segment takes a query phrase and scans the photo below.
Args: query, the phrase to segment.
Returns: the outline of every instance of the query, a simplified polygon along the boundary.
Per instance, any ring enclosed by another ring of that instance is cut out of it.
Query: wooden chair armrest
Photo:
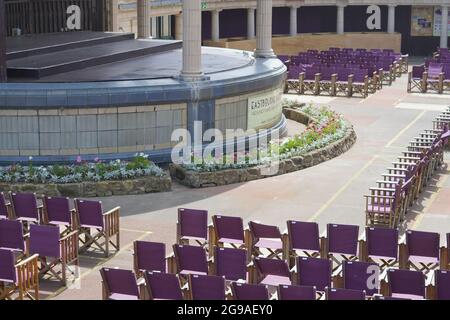
[[[35,260],[37,262],[39,255],[37,254],[33,254],[35,255],[30,256],[25,259],[18,262],[15,266],[17,268],[25,265],[29,263],[34,261]]]
[[[70,238],[75,236],[76,238],[78,235],[78,230],[73,230],[75,231],[72,231],[60,239],[60,242],[63,242]]]
[[[114,208],[104,213],[103,212],[103,216],[105,216],[113,214],[116,212],[120,212],[120,206],[118,206]]]

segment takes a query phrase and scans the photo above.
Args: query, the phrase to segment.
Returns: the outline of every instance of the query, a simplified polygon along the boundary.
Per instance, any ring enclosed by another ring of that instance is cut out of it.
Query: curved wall
[[[177,143],[170,140],[173,129],[185,128],[192,132],[194,121],[203,121],[203,131],[210,128],[229,129],[247,129],[248,117],[248,100],[262,94],[279,93],[285,78],[286,68],[278,59],[252,59],[251,63],[244,67],[208,74],[209,80],[196,83],[186,83],[173,78],[127,81],[60,83],[12,83],[0,84],[0,163],[27,162],[30,156],[38,163],[74,161],[81,154],[83,159],[90,160],[95,158],[106,159],[130,158],[137,152],[147,152],[155,162],[169,162],[171,147]],[[280,104],[280,117],[266,128],[284,133],[285,129],[285,121],[281,114]]]

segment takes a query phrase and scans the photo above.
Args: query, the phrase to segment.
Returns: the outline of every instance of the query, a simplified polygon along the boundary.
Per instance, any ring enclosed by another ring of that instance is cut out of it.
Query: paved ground
[[[98,269],[103,266],[132,268],[132,242],[136,239],[166,242],[168,254],[175,239],[175,224],[178,207],[209,209],[210,215],[218,214],[242,216],[245,221],[258,220],[268,224],[277,224],[283,231],[287,219],[317,221],[322,231],[329,222],[364,225],[365,221],[363,196],[407,144],[418,132],[431,127],[433,118],[450,103],[450,95],[441,96],[434,94],[406,94],[406,75],[390,86],[365,99],[347,98],[312,97],[289,95],[290,99],[328,105],[342,114],[354,124],[358,139],[354,147],[342,156],[308,169],[272,178],[227,186],[196,190],[174,185],[173,191],[169,193],[103,198],[106,209],[118,205],[122,206],[121,231],[121,252],[109,260],[93,257],[83,257],[81,261],[81,280],[65,291],[54,291],[48,283],[42,284],[49,289],[48,298],[65,299],[101,299],[100,277]],[[449,170],[445,168],[427,188],[419,203],[409,215],[407,227],[415,229],[437,231],[442,233],[450,232],[450,187]],[[450,154],[446,153],[446,161],[450,164]]]

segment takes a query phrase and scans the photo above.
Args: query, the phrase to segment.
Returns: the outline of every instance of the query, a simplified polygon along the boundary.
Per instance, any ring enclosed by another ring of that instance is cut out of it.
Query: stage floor
[[[182,42],[171,40],[162,40],[152,39],[140,40],[130,39],[130,34],[120,33],[71,32],[65,33],[8,38],[8,82],[92,82],[130,80],[156,79],[177,77],[182,67]],[[204,73],[208,75],[241,68],[251,65],[254,61],[248,52],[218,48],[204,47],[202,59]]]
[[[169,78],[178,76],[182,67],[182,51],[178,49],[169,51],[131,59],[124,61],[96,66],[84,69],[58,74],[47,76],[40,79],[30,80],[36,82],[82,82],[101,81],[124,80],[137,80],[150,79]],[[252,63],[251,57],[242,53],[231,50],[203,47],[202,67],[205,74],[218,73],[247,66]]]

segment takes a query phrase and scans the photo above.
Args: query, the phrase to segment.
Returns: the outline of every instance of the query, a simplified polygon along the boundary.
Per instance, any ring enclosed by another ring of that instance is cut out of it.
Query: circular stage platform
[[[62,37],[58,34],[8,39],[8,82],[0,84],[0,163],[27,161],[31,155],[36,163],[63,162],[74,161],[80,154],[85,161],[96,158],[105,159],[130,158],[137,152],[146,152],[154,162],[169,162],[171,148],[178,142],[170,140],[174,129],[184,128],[193,133],[195,121],[202,121],[203,129],[216,128],[223,132],[227,129],[269,129],[264,135],[285,133],[286,122],[281,112],[281,96],[286,70],[282,62],[277,59],[255,59],[248,51],[203,47],[203,69],[207,79],[199,82],[185,82],[177,79],[181,66],[181,42],[160,40],[135,40],[133,35],[125,34],[74,32]],[[268,100],[272,104],[269,108],[260,107],[255,113],[255,106],[264,106]],[[248,137],[257,140],[258,134]]]

